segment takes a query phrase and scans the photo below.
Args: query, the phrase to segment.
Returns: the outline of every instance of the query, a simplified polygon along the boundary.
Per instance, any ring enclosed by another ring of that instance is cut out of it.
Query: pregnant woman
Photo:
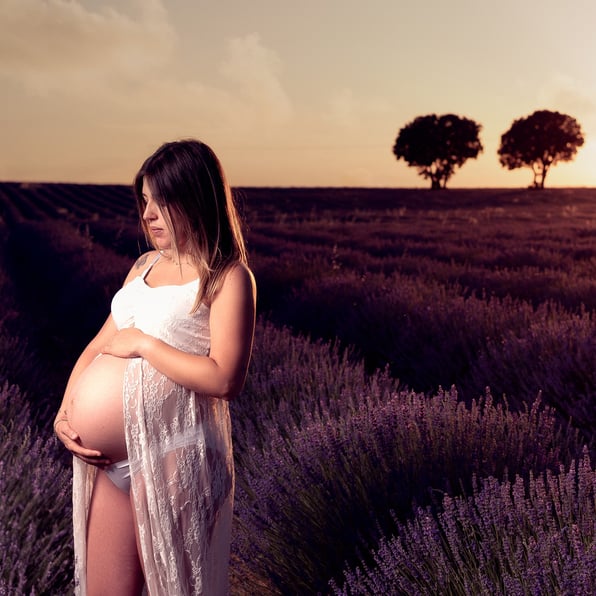
[[[255,281],[249,269],[237,212],[219,160],[208,146],[198,141],[187,140],[164,144],[146,160],[135,178],[134,188],[144,232],[155,250],[140,257],[113,299],[109,318],[75,363],[54,426],[56,434],[73,456],[73,511],[76,594],[92,596],[104,594],[112,596],[141,594],[144,586],[150,596],[217,595],[228,593],[228,567],[234,486],[233,456],[228,402],[241,392],[251,354],[255,320]]]

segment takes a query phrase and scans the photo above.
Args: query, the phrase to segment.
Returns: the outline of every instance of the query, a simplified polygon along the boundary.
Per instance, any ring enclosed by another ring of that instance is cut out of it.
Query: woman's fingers
[[[69,424],[67,418],[63,418],[58,420],[54,423],[54,430],[59,439],[64,442],[63,437],[68,438],[74,440],[78,439],[78,434]]]
[[[84,447],[80,442],[80,438],[77,432],[71,428],[65,419],[55,426],[55,431],[58,438],[71,453],[86,463],[93,465],[102,467],[111,464],[111,460],[104,455],[101,451]]]

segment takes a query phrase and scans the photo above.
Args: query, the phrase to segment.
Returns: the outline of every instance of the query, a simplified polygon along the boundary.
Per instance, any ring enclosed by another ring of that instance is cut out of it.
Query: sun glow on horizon
[[[142,3],[137,0],[46,0],[1,0],[0,11],[0,74],[3,133],[0,137],[0,180],[128,183],[143,159],[165,140],[193,136],[206,140],[219,154],[232,181],[240,186],[315,186],[426,187],[426,181],[392,155],[391,149],[399,129],[418,115],[454,113],[480,123],[484,152],[457,171],[448,184],[453,187],[506,187],[529,185],[532,172],[503,170],[496,155],[500,137],[514,120],[540,109],[557,110],[577,118],[587,138],[573,162],[559,164],[548,173],[547,186],[596,186],[596,81],[590,58],[596,54],[596,38],[590,31],[596,16],[596,4],[584,2],[572,9],[554,0],[540,0],[540,26],[535,26],[537,0],[520,5],[516,0],[504,0],[497,5],[480,5],[473,0],[459,0],[448,5],[439,0],[413,5],[380,0],[375,11],[354,0],[305,0],[306,6],[281,5],[277,0],[259,0],[255,6],[237,0],[201,5],[160,0]],[[308,52],[304,51],[305,34],[308,38]]]

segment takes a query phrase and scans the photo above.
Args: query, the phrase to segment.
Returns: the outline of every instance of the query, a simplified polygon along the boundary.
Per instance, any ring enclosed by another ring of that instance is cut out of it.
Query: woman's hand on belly
[[[110,465],[112,462],[100,451],[83,447],[78,433],[70,426],[67,419],[62,418],[55,423],[55,433],[58,438],[72,454],[88,464],[102,467]]]
[[[137,328],[125,328],[121,329],[114,334],[109,343],[102,348],[102,353],[122,358],[131,358],[138,357],[144,340],[146,339],[147,335]]]

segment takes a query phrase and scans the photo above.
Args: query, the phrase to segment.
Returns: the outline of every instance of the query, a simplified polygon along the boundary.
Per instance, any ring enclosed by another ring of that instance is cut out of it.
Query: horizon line
[[[368,186],[346,185],[266,185],[246,185],[238,184],[229,186],[233,189],[269,189],[290,190],[294,189],[317,190],[331,189],[370,190],[416,190],[438,192],[443,191],[505,190],[586,190],[596,190],[596,186],[582,185],[573,186],[567,185],[555,185],[542,188],[536,188],[531,185],[523,186],[451,186],[439,189],[432,189],[428,186]],[[112,182],[89,182],[29,180],[0,180],[0,184],[16,184],[24,188],[28,186],[55,185],[88,186],[110,186],[133,187],[132,183]]]

